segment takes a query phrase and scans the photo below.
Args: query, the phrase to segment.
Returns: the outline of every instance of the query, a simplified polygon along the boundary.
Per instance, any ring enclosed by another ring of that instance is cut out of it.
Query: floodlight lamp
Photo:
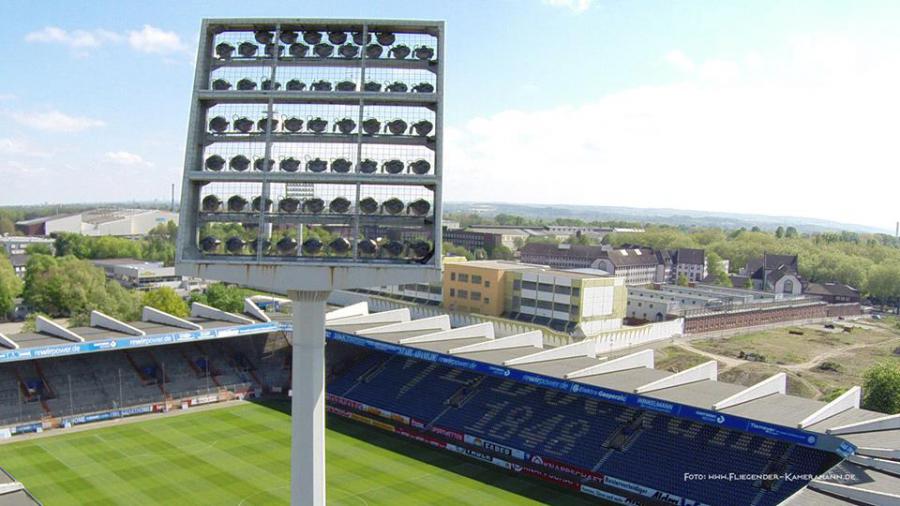
[[[298,32],[289,30],[281,32],[279,37],[282,42],[286,44],[294,44],[298,40],[299,36]]]
[[[303,40],[308,44],[314,45],[320,43],[322,39],[322,33],[315,31],[303,31]]]
[[[364,83],[363,90],[366,92],[380,92],[381,90],[381,84],[377,82],[371,81]]]
[[[391,56],[396,59],[404,59],[408,57],[411,53],[411,49],[405,45],[401,44],[391,48],[388,53]]]
[[[264,198],[262,196],[258,196],[253,199],[252,203],[252,207],[253,211],[259,212],[262,210],[269,211],[272,206],[273,201],[269,198],[262,199]]]
[[[378,133],[381,128],[381,124],[379,120],[375,118],[370,118],[363,121],[362,126],[364,132],[369,135],[373,135]]]
[[[248,58],[253,57],[257,54],[258,48],[256,44],[249,42],[242,42],[238,47],[238,53],[242,56]]]
[[[261,85],[261,89],[268,91],[279,90],[282,84],[277,81],[273,81],[270,79],[264,79]]]
[[[308,239],[303,242],[302,246],[303,252],[307,254],[312,255],[318,254],[322,250],[323,244],[321,241],[314,237]]]
[[[390,174],[398,174],[402,172],[404,168],[404,164],[401,160],[394,159],[386,161],[382,165],[382,169],[386,172]]]
[[[213,252],[218,248],[221,243],[219,239],[213,236],[207,236],[200,240],[200,246],[203,251],[208,252]]]
[[[367,255],[374,255],[377,253],[378,249],[377,243],[371,239],[365,239],[357,242],[357,250],[361,253]]]
[[[283,238],[276,243],[276,249],[283,254],[287,254],[296,251],[298,244],[296,240],[288,236],[284,236]]]
[[[262,250],[263,252],[267,251],[271,246],[271,242],[267,239],[262,239],[262,242],[258,239],[253,239],[250,243],[250,249],[255,252],[257,251],[261,242]]]
[[[320,134],[324,132],[327,128],[327,121],[319,117],[307,120],[307,129],[315,133]]]
[[[289,132],[294,133],[301,131],[303,126],[303,120],[299,118],[295,117],[290,117],[284,121],[283,127]]]
[[[267,44],[271,43],[274,39],[274,35],[271,31],[265,30],[259,30],[254,33],[254,37],[257,42],[261,44]]]
[[[287,91],[302,91],[306,88],[306,84],[301,81],[297,79],[292,79],[287,82],[286,87]]]
[[[405,248],[404,244],[398,241],[391,241],[383,246],[383,250],[392,256],[398,256],[402,254]]]
[[[279,211],[286,213],[296,213],[300,206],[300,202],[298,199],[291,197],[286,197],[279,202]]]
[[[381,205],[384,211],[391,215],[397,215],[401,213],[405,207],[402,201],[395,197],[387,200]]]
[[[412,125],[412,129],[417,135],[422,136],[426,136],[433,130],[433,125],[430,121],[426,120],[422,120]]]
[[[212,155],[205,161],[205,165],[208,170],[217,171],[221,171],[224,167],[226,162],[224,158],[218,155]]]
[[[349,200],[343,197],[338,197],[329,202],[329,210],[333,213],[339,214],[343,214],[350,210],[351,203]]]
[[[231,83],[223,79],[217,79],[212,82],[212,89],[216,91],[225,91],[231,89]]]
[[[352,36],[355,44],[359,46],[366,44],[371,41],[372,36],[371,32],[366,34],[365,41],[362,32],[354,32]]]
[[[202,207],[203,211],[208,212],[214,212],[218,211],[222,203],[218,197],[214,195],[207,195],[202,201]]]
[[[412,253],[415,257],[419,259],[423,259],[429,255],[432,251],[432,246],[426,241],[416,241],[410,245],[410,249]]]
[[[433,93],[435,89],[431,83],[423,82],[413,86],[412,91],[416,93]]]
[[[235,120],[233,124],[235,129],[242,133],[249,133],[252,129],[254,124],[253,121],[245,117],[242,117],[236,120]]]
[[[417,175],[423,175],[428,173],[431,168],[431,163],[424,159],[419,159],[410,163],[409,167],[412,172]]]
[[[356,83],[352,81],[347,80],[338,82],[336,86],[336,90],[342,92],[352,92],[356,91]]]
[[[238,90],[243,91],[251,91],[256,89],[257,83],[250,79],[244,78],[238,81],[237,86]]]
[[[311,172],[318,173],[324,172],[327,168],[327,161],[317,157],[317,158],[307,161],[306,165],[307,171]]]
[[[350,241],[343,237],[338,237],[330,242],[329,245],[330,250],[338,254],[344,254],[350,251],[351,247]]]
[[[274,57],[277,50],[277,56],[283,56],[285,47],[279,44],[267,44],[265,47],[265,54],[270,57]]]
[[[222,116],[216,116],[210,120],[209,125],[210,130],[217,133],[221,133],[225,132],[228,128],[229,124],[228,120]]]
[[[271,159],[259,158],[254,161],[254,169],[257,171],[270,172],[274,169],[275,161]]]
[[[329,57],[333,54],[334,50],[334,46],[326,43],[320,43],[315,45],[313,51],[317,57],[321,58],[325,58]]]
[[[355,121],[350,118],[344,118],[335,122],[333,127],[333,131],[339,131],[343,134],[351,134],[355,130],[356,126]]]
[[[345,58],[356,58],[359,54],[359,47],[349,43],[339,46],[338,51],[339,55]]]
[[[257,129],[263,132],[268,131],[269,127],[269,118],[261,118],[257,123]],[[275,118],[271,118],[271,131],[277,130],[279,121]]]
[[[376,59],[381,56],[383,51],[383,47],[377,44],[370,44],[366,46],[365,52],[366,58],[372,59]]]
[[[384,88],[389,92],[400,93],[404,93],[408,91],[408,87],[404,82],[396,81],[388,85]]]
[[[328,92],[332,91],[332,84],[328,81],[322,80],[314,82],[310,85],[311,90],[316,91],[321,91]]]
[[[216,45],[215,50],[216,56],[221,59],[230,59],[235,51],[235,47],[225,41]]]
[[[306,56],[309,50],[309,46],[305,44],[297,42],[290,45],[288,51],[291,56],[297,58],[302,58]]]
[[[378,208],[378,202],[374,198],[370,197],[365,197],[359,201],[358,207],[361,212],[365,214],[373,214],[377,212]]]
[[[331,164],[331,168],[332,172],[339,173],[348,173],[352,167],[352,162],[345,158],[338,158],[333,160]]]
[[[394,34],[389,32],[381,32],[376,34],[376,39],[378,43],[384,46],[389,46],[394,43],[396,38]]]
[[[280,162],[280,170],[293,173],[298,171],[300,166],[300,161],[292,157],[290,157],[285,159]]]
[[[338,45],[343,44],[347,41],[348,37],[346,32],[340,31],[329,31],[328,34],[328,40],[333,44]]]
[[[431,204],[427,200],[423,199],[418,199],[408,204],[407,209],[407,213],[417,216],[423,216],[427,215],[431,208]]]
[[[230,212],[245,212],[248,201],[241,196],[235,195],[228,199],[227,203],[227,207]]]
[[[242,172],[248,169],[250,165],[251,161],[246,156],[242,155],[237,155],[230,160],[229,165],[231,169],[237,171]]]
[[[378,164],[375,160],[369,159],[364,159],[359,163],[358,168],[358,172],[365,174],[371,174],[376,172]]]
[[[304,200],[302,207],[304,212],[312,214],[320,214],[324,210],[325,206],[324,202],[321,198],[315,197]]]
[[[393,135],[400,135],[406,132],[407,128],[408,128],[407,123],[403,120],[398,118],[391,121],[386,124],[384,128],[385,132],[389,132]]]
[[[233,254],[240,254],[242,251],[246,243],[239,237],[233,236],[226,240],[225,247],[227,251]]]
[[[415,57],[421,60],[431,60],[434,55],[434,49],[423,45],[417,47],[414,51]]]

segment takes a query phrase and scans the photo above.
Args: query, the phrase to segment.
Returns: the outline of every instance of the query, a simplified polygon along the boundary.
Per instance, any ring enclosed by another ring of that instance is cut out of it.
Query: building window
[[[467,299],[468,297],[468,291],[466,290],[459,290],[458,293],[458,297],[463,299]]]
[[[456,273],[451,271],[450,276],[451,281],[456,281]]]
[[[572,289],[572,288],[568,286],[557,285],[555,288],[554,292],[557,294],[567,295],[571,295]]]
[[[482,282],[482,276],[480,275],[472,275],[471,279],[471,283],[476,284],[481,284]]]
[[[460,273],[458,277],[458,280],[461,282],[468,282],[469,280],[469,275],[467,274]]]
[[[471,293],[470,299],[474,301],[480,301],[481,299],[481,292],[473,291]]]
[[[572,290],[572,296],[579,297],[580,295],[580,288],[578,287],[573,287]]]
[[[485,297],[483,300],[483,302],[485,305],[490,304],[490,299],[489,297]]]
[[[454,297],[456,296],[455,289],[451,288],[449,290],[449,295],[450,297]]]
[[[526,307],[534,307],[535,305],[535,300],[533,299],[523,299],[525,298],[521,299],[521,306]]]
[[[487,288],[491,287],[489,279],[484,281],[484,286]],[[514,289],[515,287],[515,282],[514,284]]]
[[[522,281],[521,286],[522,289],[529,290],[536,290],[537,286],[538,285],[534,282],[530,281]]]
[[[551,310],[553,305],[552,306],[552,302],[548,301],[539,300],[538,302],[537,300],[537,307],[541,309]]]

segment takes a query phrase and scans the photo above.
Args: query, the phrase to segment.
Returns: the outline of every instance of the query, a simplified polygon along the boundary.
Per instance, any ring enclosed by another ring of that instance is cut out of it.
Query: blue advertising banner
[[[378,351],[441,364],[456,368],[509,379],[542,387],[576,394],[608,402],[657,412],[706,424],[755,434],[792,443],[838,453],[843,456],[854,454],[856,447],[844,441],[836,442],[835,438],[799,429],[760,422],[740,417],[638,395],[575,382],[457,357],[417,349],[326,329],[326,338]]]

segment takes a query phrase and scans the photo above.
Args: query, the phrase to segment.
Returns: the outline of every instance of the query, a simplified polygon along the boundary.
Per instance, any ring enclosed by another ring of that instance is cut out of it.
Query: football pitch
[[[290,427],[287,402],[260,404],[246,404],[68,433],[60,432],[28,440],[0,445],[0,464],[46,505],[249,505],[289,504]],[[459,456],[450,454],[378,430],[329,415],[327,422],[327,491],[329,505],[418,505],[422,504],[521,505],[538,504],[585,505],[599,502]]]

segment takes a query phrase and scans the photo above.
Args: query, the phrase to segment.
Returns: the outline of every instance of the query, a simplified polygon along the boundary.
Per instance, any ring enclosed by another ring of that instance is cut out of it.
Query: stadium
[[[500,336],[489,323],[452,329],[448,315],[412,320],[407,309],[371,313],[365,303],[331,309],[327,315],[327,367],[329,498],[333,503],[584,504],[775,505],[898,504],[900,418],[860,409],[853,391],[828,403],[784,395],[784,378],[777,376],[750,387],[717,382],[715,361],[676,373],[653,369],[653,350],[629,349],[598,356],[591,340],[554,348],[544,346],[540,332]],[[36,331],[0,337],[0,434],[6,441],[0,448],[0,505],[176,502],[182,504],[274,504],[287,500],[287,465],[290,434],[285,407],[291,381],[289,305],[259,296],[246,299],[244,314],[233,314],[195,303],[188,319],[145,308],[141,322],[121,322],[94,311],[90,326],[66,329],[39,317]],[[130,416],[142,421],[123,423]]]

